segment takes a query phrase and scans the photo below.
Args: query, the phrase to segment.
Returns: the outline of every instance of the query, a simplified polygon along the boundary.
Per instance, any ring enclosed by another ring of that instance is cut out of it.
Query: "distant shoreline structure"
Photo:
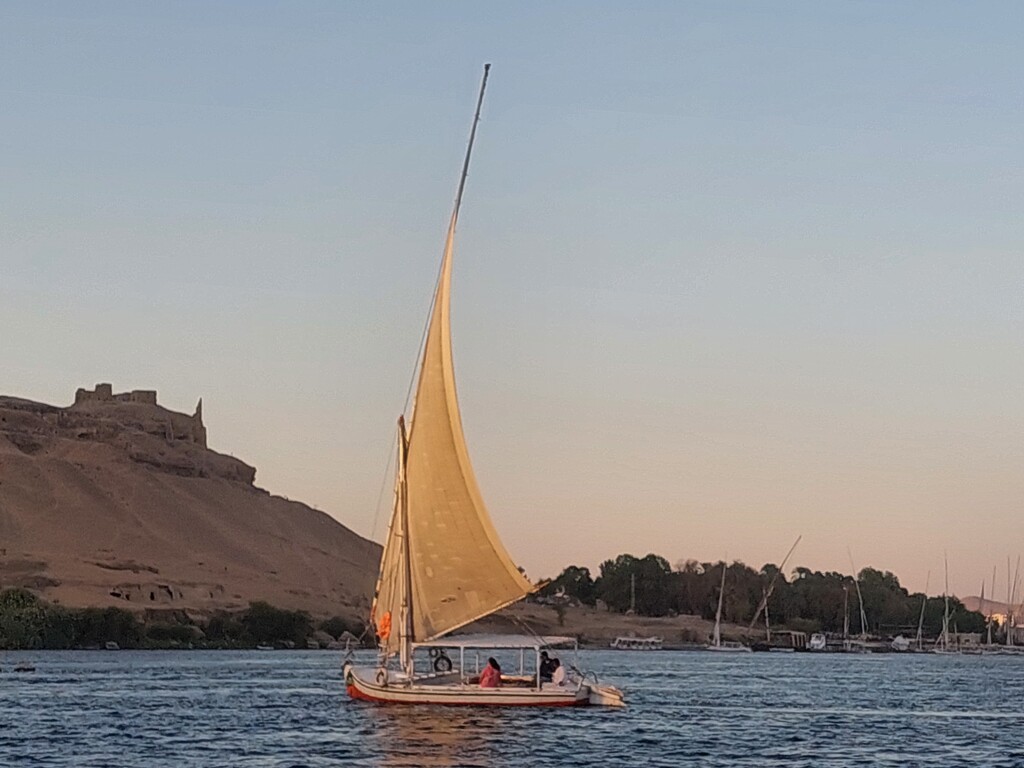
[[[663,650],[663,638],[654,636],[648,637],[618,636],[611,642],[609,647],[615,650]]]

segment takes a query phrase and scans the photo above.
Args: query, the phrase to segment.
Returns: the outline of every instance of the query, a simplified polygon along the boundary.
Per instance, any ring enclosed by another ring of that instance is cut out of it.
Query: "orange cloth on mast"
[[[377,630],[378,637],[383,641],[387,641],[390,635],[391,627],[391,612],[385,612],[381,618],[381,620]]]

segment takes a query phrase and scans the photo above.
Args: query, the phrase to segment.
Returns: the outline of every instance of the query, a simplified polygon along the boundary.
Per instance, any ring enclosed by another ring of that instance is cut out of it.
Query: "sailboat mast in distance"
[[[945,572],[944,595],[944,612],[942,636],[943,639],[942,644],[943,649],[948,649],[949,645],[949,598],[948,575],[948,557],[944,551],[944,566]]]
[[[984,579],[983,579],[980,596],[980,610],[982,615],[986,617],[986,627],[989,631],[988,633],[990,636],[990,625],[988,617],[988,613],[986,610],[985,591],[986,583]]]
[[[844,584],[843,586],[844,596],[844,612],[843,635],[844,640],[848,639],[849,635],[849,622],[848,599],[848,585]]]
[[[867,635],[867,623],[862,594],[859,584],[859,578],[852,556],[852,551],[848,548],[848,554],[858,598],[860,615],[860,624],[861,630],[860,635],[863,640]]]
[[[1008,554],[1007,559],[1007,592],[1006,609],[1004,613],[1004,626],[1006,633],[1005,643],[1008,647],[1013,645],[1010,617],[1011,607],[1010,608],[1011,594],[1010,556]]]
[[[1018,603],[1018,590],[1021,558],[1019,554],[1018,556],[1014,573],[1013,585],[1010,600],[1007,609],[1007,618],[1010,634],[1017,618],[1019,618]]]
[[[786,565],[793,552],[802,539],[802,534],[798,536],[784,558],[777,571],[774,573],[766,590],[762,590],[763,594],[762,599],[757,608],[747,628],[752,629],[763,609],[767,615],[767,602],[773,592],[777,579],[780,574],[784,574]]]
[[[713,639],[713,644],[717,647],[721,645],[721,637],[720,628],[726,575],[727,565],[723,559],[722,576],[716,614]]]
[[[926,582],[919,619],[919,623],[917,631],[917,635],[916,639],[918,650],[922,650],[923,636],[923,623],[928,597],[927,593],[930,580],[930,569],[926,576]]]
[[[987,643],[990,647],[992,644],[992,620],[991,615],[992,611],[990,610],[987,616]],[[993,574],[991,582],[991,588],[990,593],[993,599],[995,598],[996,565],[993,568]]]

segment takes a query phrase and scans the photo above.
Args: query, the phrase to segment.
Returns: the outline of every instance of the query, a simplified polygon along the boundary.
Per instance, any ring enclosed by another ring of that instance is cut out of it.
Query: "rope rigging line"
[[[376,539],[377,530],[383,497],[391,471],[392,463],[394,459],[395,445],[396,441],[393,439],[388,448],[388,456],[376,504],[370,537],[371,541]]]
[[[425,351],[425,346],[433,315],[443,274],[445,261],[444,254],[447,250],[449,239],[454,240],[455,227],[469,170],[470,159],[483,100],[490,64],[485,64],[484,77],[478,97],[475,115],[466,147],[466,153],[460,176],[452,214],[446,234],[445,247],[438,267],[433,290],[407,389],[402,410],[403,414],[409,413],[413,390]],[[371,530],[371,539],[376,536],[384,490],[389,476],[394,456],[393,449],[396,445],[396,441],[392,441],[389,456],[385,469]],[[410,430],[412,425],[412,413],[409,420]]]

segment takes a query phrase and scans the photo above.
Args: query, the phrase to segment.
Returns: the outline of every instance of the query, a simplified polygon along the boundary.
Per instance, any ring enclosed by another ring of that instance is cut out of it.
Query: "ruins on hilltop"
[[[81,387],[76,390],[73,408],[89,404],[120,403],[132,403],[159,407],[156,390],[133,390],[122,393],[114,393],[111,383],[97,383],[92,391]],[[176,429],[178,425],[168,421],[168,439],[185,439],[205,448],[207,447],[207,432],[202,420],[202,400],[200,397],[190,423],[184,430]]]
[[[133,390],[129,392],[114,394],[111,383],[98,383],[92,391],[82,388],[76,389],[74,405],[79,405],[85,402],[130,402],[157,405],[157,392],[153,390]]]

